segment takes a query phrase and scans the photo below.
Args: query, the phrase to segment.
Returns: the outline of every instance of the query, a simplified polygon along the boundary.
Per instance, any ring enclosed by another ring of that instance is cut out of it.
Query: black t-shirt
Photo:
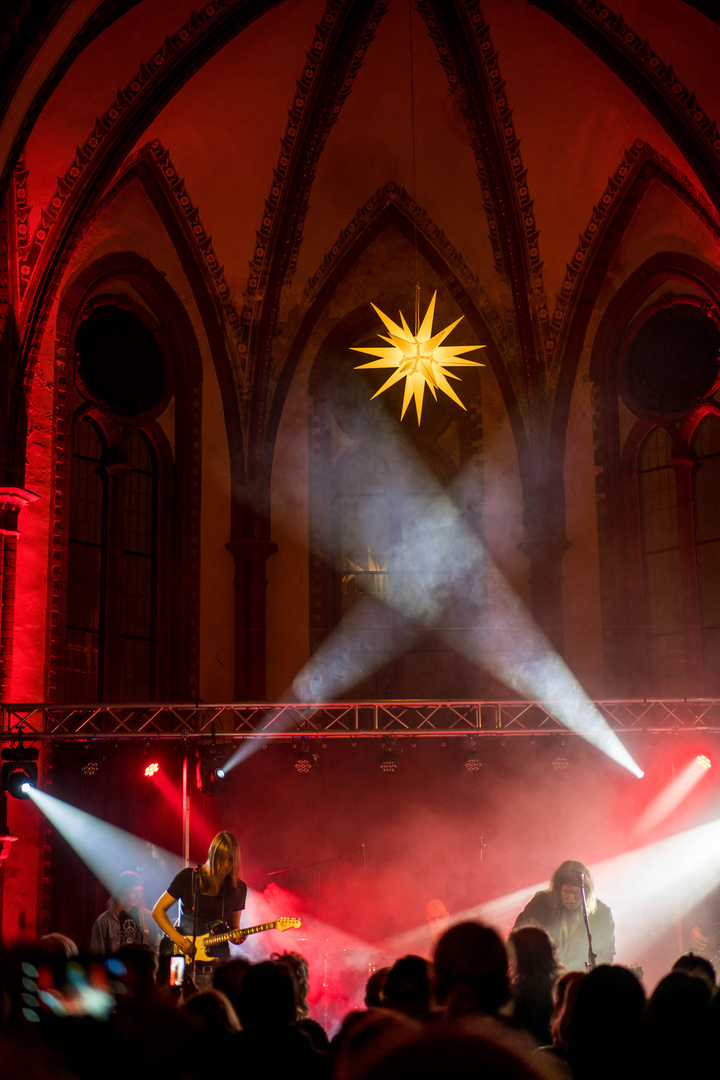
[[[231,914],[244,908],[247,892],[247,885],[238,879],[237,886],[233,887],[230,879],[226,878],[218,895],[213,897],[199,892],[197,934],[201,935],[211,932],[217,925],[229,923]],[[193,868],[185,868],[177,874],[167,890],[169,894],[180,901],[180,931],[187,936],[193,936]],[[216,950],[219,956],[221,949],[229,954],[226,946],[219,946]]]

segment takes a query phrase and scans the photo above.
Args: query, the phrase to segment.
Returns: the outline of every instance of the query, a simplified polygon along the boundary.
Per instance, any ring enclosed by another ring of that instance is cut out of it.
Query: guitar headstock
[[[300,918],[294,918],[280,917],[275,922],[275,928],[284,931],[293,928],[300,928],[302,924]]]

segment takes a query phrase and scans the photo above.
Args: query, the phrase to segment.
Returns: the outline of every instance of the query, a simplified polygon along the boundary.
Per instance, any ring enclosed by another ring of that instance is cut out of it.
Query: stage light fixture
[[[382,749],[378,759],[380,771],[386,774],[395,773],[399,766],[399,758],[394,749],[394,740],[383,742]]]
[[[477,741],[474,737],[470,737],[469,742],[464,752],[464,767],[468,773],[475,773],[479,772],[482,766],[482,762],[480,759]]]
[[[2,772],[1,781],[2,789],[14,798],[21,800],[29,799],[29,789],[37,786],[38,768],[37,761],[39,754],[38,750],[33,748],[25,748],[21,745],[14,748],[6,748],[2,750]]]
[[[703,770],[707,770],[711,768],[711,760],[705,755],[698,755],[696,759],[697,763]]]
[[[202,794],[209,795],[215,794],[228,785],[229,778],[224,768],[225,763],[218,752],[199,757],[197,765],[197,785]]]
[[[159,762],[155,761],[148,764],[144,770],[144,776],[149,779],[159,772],[160,768]]]
[[[557,772],[564,772],[571,766],[571,760],[567,753],[566,746],[566,740],[562,737],[556,737],[556,754],[552,762],[552,768]]]
[[[315,762],[315,757],[311,752],[309,743],[304,741],[296,747],[295,753],[294,768],[301,774],[308,774],[314,766]]]
[[[81,775],[89,778],[94,776],[98,773],[100,766],[100,760],[99,755],[93,747],[91,740],[80,742],[79,747],[80,750],[79,767]]]

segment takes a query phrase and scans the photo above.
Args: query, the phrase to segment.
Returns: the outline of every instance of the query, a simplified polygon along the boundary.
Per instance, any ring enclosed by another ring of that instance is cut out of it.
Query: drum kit
[[[391,966],[396,959],[387,953],[370,948],[354,947],[341,947],[333,937],[319,937],[307,936],[294,938],[293,947],[311,961],[311,983],[314,989],[314,1014],[329,1034],[335,1030],[350,1011],[365,1008],[365,992],[367,981],[378,968]],[[321,966],[321,981],[318,978],[317,966]]]

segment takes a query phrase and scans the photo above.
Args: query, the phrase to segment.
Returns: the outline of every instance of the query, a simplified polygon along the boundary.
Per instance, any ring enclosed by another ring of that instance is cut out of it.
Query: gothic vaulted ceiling
[[[563,406],[565,371],[586,330],[588,303],[609,259],[607,238],[622,231],[651,181],[661,183],[701,221],[711,244],[720,203],[720,68],[720,26],[712,4],[679,0],[619,0],[612,8],[594,0],[283,0],[215,0],[193,9],[174,0],[18,4],[5,28],[0,155],[4,191],[15,185],[17,259],[11,268],[10,297],[17,323],[19,366],[27,370],[64,281],[82,269],[84,239],[100,216],[110,231],[133,184],[142,187],[146,215],[136,226],[149,235],[161,220],[170,244],[182,233],[188,276],[203,277],[233,399],[225,411],[247,469],[261,468],[262,450],[318,304],[327,304],[354,251],[379,219],[411,222],[417,249],[441,251],[449,286],[482,341],[507,404],[518,403],[525,438]]]

